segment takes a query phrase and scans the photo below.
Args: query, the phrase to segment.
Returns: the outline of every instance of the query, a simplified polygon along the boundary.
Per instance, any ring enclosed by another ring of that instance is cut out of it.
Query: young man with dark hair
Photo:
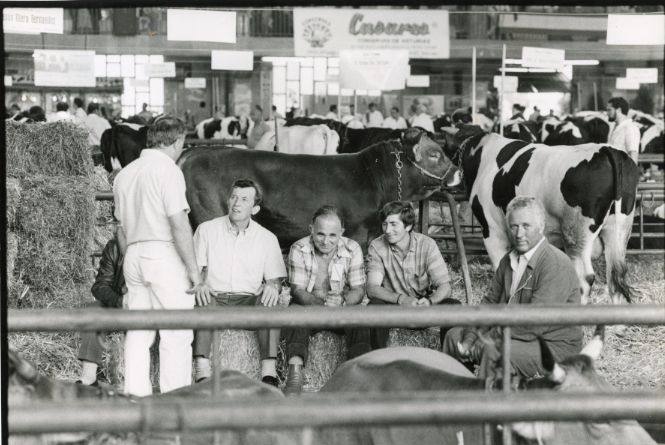
[[[366,120],[368,128],[372,128],[381,127],[383,122],[383,116],[381,112],[376,108],[376,104],[372,102],[368,106],[368,110],[366,114]]]
[[[287,274],[277,237],[250,218],[259,212],[262,196],[260,188],[251,179],[240,179],[233,183],[228,201],[228,215],[212,219],[199,225],[196,230],[194,238],[197,261],[202,270],[204,282],[196,296],[197,305],[203,308],[219,306],[260,306],[273,307],[277,305],[281,288],[281,281]],[[260,352],[263,382],[277,387],[276,361],[279,329],[262,329],[257,332]],[[196,382],[210,377],[212,372],[210,361],[212,331],[197,330],[195,336],[194,349]]]
[[[338,110],[338,106],[336,104],[332,104],[329,108],[329,111],[324,118],[334,120],[339,120]]]
[[[74,107],[73,114],[75,120],[81,124],[83,124],[87,115],[84,106],[84,101],[80,97],[76,97],[73,101]]]
[[[608,143],[614,147],[625,152],[637,163],[638,159],[640,144],[640,132],[638,126],[627,116],[629,109],[629,103],[622,97],[614,97],[608,100],[607,111],[609,121],[615,123],[608,137]]]
[[[202,282],[194,253],[192,231],[187,214],[190,209],[185,196],[185,180],[182,172],[175,162],[183,151],[186,130],[184,122],[172,116],[162,115],[148,128],[146,148],[141,151],[139,158],[124,167],[116,177],[113,188],[118,241],[125,256],[123,267],[128,294],[127,303],[129,310],[167,309],[193,309],[194,295]],[[160,330],[160,389],[163,393],[191,384],[192,330]],[[125,392],[138,396],[151,395],[152,387],[149,376],[150,362],[149,348],[155,337],[155,330],[129,330],[125,338]]]
[[[100,111],[99,104],[91,102],[88,106],[88,113],[83,122],[89,133],[88,142],[91,147],[99,146],[101,137],[104,131],[111,128],[110,124],[107,120],[100,116]]]
[[[393,106],[390,111],[390,116],[383,120],[382,125],[380,125],[384,128],[397,129],[406,129],[408,126],[405,119],[399,114],[399,107]]]
[[[59,121],[73,121],[74,117],[68,112],[70,106],[65,102],[58,102],[56,105],[56,113],[48,116],[48,121],[52,122]]]
[[[291,305],[322,305],[332,307],[347,305],[356,305],[362,302],[365,292],[365,276],[363,256],[360,245],[353,240],[342,236],[344,231],[342,219],[337,209],[333,206],[323,206],[315,212],[310,225],[310,235],[295,242],[291,247],[288,259],[289,279],[292,297]],[[308,328],[294,328],[283,331],[286,342],[286,352],[289,368],[285,393],[298,393],[302,390],[303,382],[302,369],[307,357],[310,336],[321,330]],[[349,359],[370,351],[369,334],[368,329],[344,329],[331,331],[339,335],[345,334]]]
[[[250,118],[253,123],[253,127],[247,136],[247,147],[250,149],[254,149],[265,133],[271,131],[270,127],[265,121],[263,117],[263,108],[256,104],[250,113]]]
[[[380,217],[384,234],[371,242],[368,251],[368,260],[367,291],[371,304],[394,304],[410,306],[429,306],[433,304],[452,303],[450,299],[451,293],[448,270],[436,242],[430,237],[413,231],[415,220],[415,213],[410,203],[402,201],[394,201],[386,204],[380,211]],[[388,328],[372,328],[371,332],[372,349],[386,347],[389,333]]]

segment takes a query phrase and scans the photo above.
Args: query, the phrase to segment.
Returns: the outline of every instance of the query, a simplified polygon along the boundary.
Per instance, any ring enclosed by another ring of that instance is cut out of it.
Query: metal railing
[[[342,394],[306,396],[294,400],[226,401],[222,404],[214,399],[196,402],[174,399],[157,402],[145,399],[134,405],[115,402],[70,402],[64,410],[61,402],[36,403],[10,406],[8,421],[10,433],[35,433],[77,431],[151,431],[214,430],[236,428],[304,427],[467,422],[506,422],[520,420],[583,420],[628,418],[653,421],[665,418],[665,394],[659,393],[510,394],[510,326],[602,324],[626,324],[665,325],[665,306],[653,305],[627,306],[498,306],[409,308],[405,307],[362,307],[324,308],[320,307],[252,308],[231,307],[208,310],[113,311],[108,309],[62,310],[9,310],[7,319],[9,332],[34,331],[99,331],[119,329],[181,329],[185,328],[244,329],[304,326],[332,328],[366,326],[422,327],[431,326],[503,326],[503,394],[466,393],[426,394],[346,395]],[[504,441],[510,442],[510,428],[504,427]]]

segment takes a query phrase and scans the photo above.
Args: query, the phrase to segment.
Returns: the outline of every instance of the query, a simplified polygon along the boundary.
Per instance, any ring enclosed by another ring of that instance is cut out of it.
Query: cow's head
[[[607,444],[639,444],[654,443],[642,427],[636,421],[602,421],[598,423],[590,422],[550,422],[520,422],[512,424],[512,430],[524,438],[536,441],[545,445],[561,445],[575,443],[596,445]],[[526,384],[527,389],[537,389],[550,388],[561,391],[590,392],[609,389],[610,385],[599,376],[594,367],[594,361],[599,358],[603,346],[604,330],[602,326],[579,354],[567,358],[560,362],[556,362],[545,341],[539,337],[541,349],[541,361],[548,374],[545,378],[535,379]]]
[[[413,165],[420,174],[423,180],[423,185],[439,188],[448,184],[453,177],[456,169],[454,163],[445,155],[441,146],[431,138],[434,137],[424,129],[413,127],[403,131],[401,139],[403,149],[407,158]]]

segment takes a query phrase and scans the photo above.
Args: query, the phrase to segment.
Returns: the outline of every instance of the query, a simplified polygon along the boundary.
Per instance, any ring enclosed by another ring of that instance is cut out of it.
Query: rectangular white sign
[[[216,70],[227,70],[252,71],[253,67],[254,55],[253,51],[241,51],[219,50],[213,50],[211,53],[211,69]]]
[[[67,86],[96,87],[95,70],[95,51],[59,50],[34,50],[33,56],[34,62],[34,82],[36,86]]]
[[[370,9],[313,8],[294,8],[293,13],[295,56],[302,57],[338,57],[340,50],[407,50],[410,58],[445,59],[450,57],[449,17],[447,10]]]
[[[198,77],[194,78],[185,78],[184,85],[185,89],[205,89],[206,87],[206,78]]]
[[[639,89],[639,87],[640,83],[637,81],[632,79],[622,78],[617,78],[616,81],[616,89],[623,90],[635,90]]]
[[[151,78],[176,77],[175,62],[164,62],[162,63],[151,63],[146,66],[146,73],[147,77]]]
[[[430,87],[430,77],[427,75],[411,75],[407,77],[406,82],[407,87]]]
[[[522,65],[526,67],[559,67],[563,65],[565,58],[565,50],[535,47],[522,47]]]
[[[607,36],[606,45],[665,45],[665,15],[661,13],[656,14],[610,14],[608,17]]]
[[[228,11],[200,10],[176,9],[167,9],[167,40],[172,41],[196,41],[230,43],[236,43],[236,12]]]
[[[7,8],[3,10],[3,28],[5,33],[33,34],[40,33],[46,33],[63,34],[64,22],[64,17],[63,8]]]
[[[340,88],[354,89],[393,90],[404,89],[407,75],[409,71],[408,58],[408,51],[404,50],[343,50],[339,52]]]
[[[4,75],[4,85],[7,86],[12,86],[13,84],[13,79],[11,75]]]
[[[507,93],[510,92],[516,92],[518,85],[518,76],[505,76],[503,83],[504,87],[503,91]],[[501,90],[502,76],[495,75],[493,79],[493,84],[494,88]]]
[[[634,80],[640,83],[657,83],[658,79],[658,68],[626,68],[626,78]]]

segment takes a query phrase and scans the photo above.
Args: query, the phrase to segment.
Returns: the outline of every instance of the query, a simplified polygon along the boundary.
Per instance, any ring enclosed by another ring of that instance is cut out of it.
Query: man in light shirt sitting
[[[88,142],[90,146],[99,146],[101,137],[104,131],[111,128],[110,123],[100,115],[99,103],[90,103],[88,106],[88,113],[84,120],[84,124],[89,133]]]
[[[69,106],[66,102],[58,102],[56,105],[56,113],[47,116],[47,121],[51,122],[60,121],[74,121],[74,116],[68,112]]]
[[[390,111],[390,116],[385,119],[382,124],[382,128],[399,129],[406,129],[407,125],[406,121],[403,117],[399,115],[399,107],[393,106]]]
[[[372,128],[381,127],[383,122],[383,116],[381,112],[376,108],[376,104],[372,102],[368,106],[368,110],[366,114],[366,120],[368,128]]]
[[[614,97],[609,100],[607,106],[607,113],[610,122],[614,122],[614,126],[611,131],[608,137],[608,143],[615,148],[625,151],[632,159],[636,164],[638,160],[640,141],[640,132],[636,123],[627,116],[629,108],[628,102],[623,97]]]
[[[411,127],[419,127],[433,133],[434,129],[432,117],[427,113],[427,107],[423,104],[418,104],[416,115],[413,116],[411,123]]]
[[[580,290],[575,269],[571,260],[564,252],[549,244],[544,235],[545,223],[545,211],[541,203],[533,197],[517,196],[506,207],[506,221],[510,230],[513,249],[502,258],[489,289],[481,304],[532,304],[539,305],[580,304]],[[579,326],[514,326],[511,331],[510,360],[514,373],[526,377],[545,374],[541,359],[539,337],[545,339],[557,362],[582,350],[583,333]],[[479,364],[479,378],[493,377],[501,355],[497,346],[502,340],[502,328],[494,327],[472,328],[455,327],[449,330],[442,344],[443,352],[463,361]]]
[[[262,195],[257,185],[251,179],[239,179],[233,183],[228,201],[228,215],[216,218],[198,225],[194,237],[194,241],[197,263],[202,269],[204,283],[196,296],[196,304],[204,309],[219,306],[251,306],[260,305],[271,307],[277,306],[282,279],[287,276],[286,269],[279,244],[275,235],[250,218],[260,211]],[[261,358],[262,382],[278,386],[276,363],[279,329],[257,331]],[[201,381],[211,376],[210,356],[212,339],[212,331],[197,330],[195,334],[194,349],[196,382]]]

